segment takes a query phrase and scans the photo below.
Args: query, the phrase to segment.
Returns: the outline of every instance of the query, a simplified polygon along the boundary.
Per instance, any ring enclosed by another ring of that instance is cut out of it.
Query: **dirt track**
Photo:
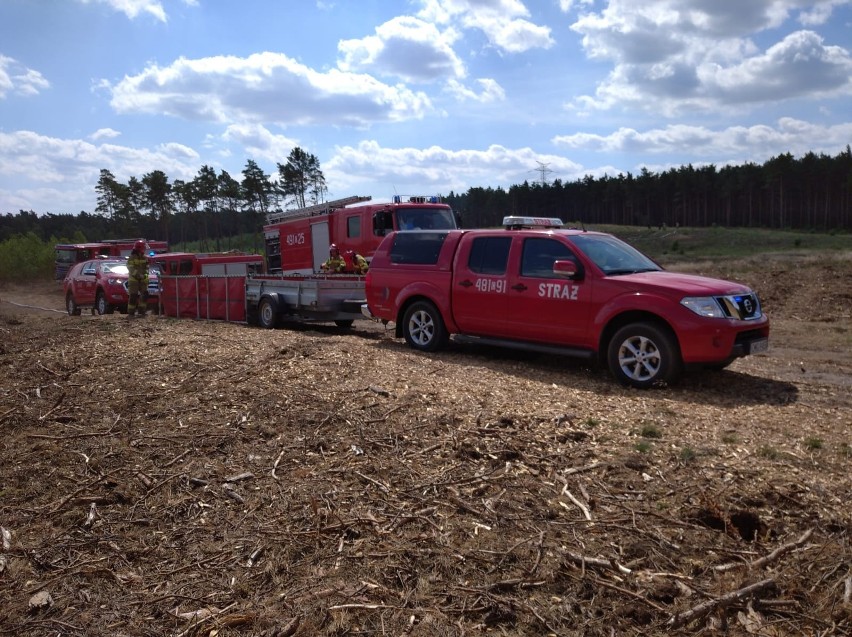
[[[349,333],[322,326],[266,331],[246,326],[152,318],[130,323],[118,315],[67,317],[55,285],[0,290],[0,445],[0,526],[10,533],[0,552],[0,635],[527,635],[694,634],[704,627],[734,635],[843,635],[852,633],[852,506],[852,477],[852,257],[832,259],[785,259],[729,265],[697,264],[690,269],[747,282],[757,289],[774,324],[770,354],[737,361],[726,372],[689,375],[674,387],[645,392],[628,390],[576,361],[458,346],[431,356],[412,352],[377,326],[362,324]],[[51,595],[43,607],[28,608],[38,593]]]

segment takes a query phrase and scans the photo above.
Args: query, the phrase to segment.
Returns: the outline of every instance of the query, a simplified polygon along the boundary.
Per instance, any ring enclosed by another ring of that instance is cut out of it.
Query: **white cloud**
[[[851,90],[852,58],[848,49],[826,43],[813,31],[798,31],[761,52],[749,36],[777,27],[798,13],[799,21],[813,23],[827,19],[834,7],[850,0],[769,0],[762,2],[745,2],[730,0],[649,0],[639,3],[626,0],[611,0],[602,11],[583,13],[570,28],[583,35],[583,47],[590,58],[613,62],[614,66],[607,78],[599,83],[594,95],[576,98],[570,107],[608,109],[617,106],[646,108],[671,116],[689,110],[709,110],[804,97],[811,99],[831,95],[849,94]]]
[[[535,24],[526,19],[531,14],[521,0],[423,0],[423,9],[416,15],[423,19],[436,24],[449,25],[458,24],[467,29],[477,29],[483,32],[491,44],[502,51],[517,53],[536,48],[550,48],[554,43],[549,27]]]
[[[761,161],[780,153],[804,154],[810,151],[831,154],[841,152],[852,136],[852,123],[824,126],[790,118],[781,118],[774,127],[766,125],[744,126],[733,126],[719,131],[700,126],[674,125],[642,132],[629,128],[621,128],[609,135],[582,133],[554,137],[552,141],[556,145],[578,150],[612,153],[657,154],[686,154],[705,158],[724,157],[744,157],[752,161]]]
[[[501,86],[494,80],[489,78],[484,78],[476,80],[482,90],[478,93],[474,90],[465,86],[454,79],[450,79],[447,84],[446,90],[451,94],[459,101],[473,101],[483,103],[488,103],[498,101],[504,101],[506,98],[505,92]]]
[[[228,127],[222,137],[225,142],[236,144],[246,156],[258,161],[274,164],[287,157],[292,149],[298,145],[297,141],[282,135],[273,134],[263,126],[258,124],[235,124]]]
[[[95,144],[81,140],[55,138],[29,131],[0,132],[0,174],[5,177],[14,176],[22,185],[14,194],[0,197],[0,210],[9,210],[10,206],[27,208],[36,206],[26,201],[31,195],[34,201],[60,201],[66,209],[57,212],[78,212],[83,209],[93,211],[95,199],[94,187],[103,168],[110,170],[120,180],[126,180],[131,176],[141,177],[152,170],[162,170],[172,179],[191,179],[197,171],[199,154],[183,144],[165,143],[152,150],[109,144]],[[44,194],[44,187],[63,192],[54,197],[35,197],[39,193]],[[85,193],[85,197],[78,201],[64,193]],[[51,184],[45,186],[35,184]]]
[[[373,140],[366,140],[355,146],[337,147],[333,158],[323,166],[328,182],[348,187],[352,184],[366,181],[387,184],[389,193],[395,187],[400,192],[413,188],[431,188],[438,194],[447,194],[450,190],[463,191],[472,186],[487,184],[504,184],[508,186],[528,179],[534,181],[538,162],[546,163],[553,172],[552,178],[574,178],[584,172],[581,166],[563,157],[536,153],[530,148],[511,149],[495,144],[484,150],[451,150],[436,146],[425,148],[388,148]]]
[[[440,33],[435,25],[413,17],[402,16],[393,19],[376,28],[376,35],[339,42],[338,49],[342,56],[337,66],[344,71],[369,71],[384,75],[393,75],[409,81],[429,81],[445,77],[464,77],[466,71],[463,63],[451,48],[459,35],[453,28]]]
[[[48,213],[59,214],[77,214],[82,211],[93,212],[96,196],[91,184],[68,186],[63,184],[61,188],[44,187],[28,188],[19,188],[14,191],[0,189],[0,212],[5,213],[12,213],[19,210],[32,211],[39,215]],[[46,207],[44,202],[51,202]]]
[[[572,10],[577,3],[584,5],[594,5],[594,0],[559,0],[559,6],[560,10],[566,13]]]
[[[111,128],[101,128],[94,132],[90,137],[93,141],[97,141],[101,139],[111,139],[117,137],[121,135],[121,133]]]
[[[149,15],[161,22],[167,22],[168,17],[162,1],[158,0],[77,0],[84,4],[98,4],[105,5],[114,10],[125,14],[126,17],[132,20],[143,14]],[[198,0],[181,0],[183,4],[190,6],[198,6]]]
[[[84,4],[104,4],[116,11],[122,12],[130,19],[134,19],[143,13],[150,15],[162,22],[166,22],[167,18],[165,10],[162,3],[158,0],[78,0]]]
[[[270,122],[282,125],[340,125],[363,126],[376,122],[389,122],[420,118],[432,109],[432,104],[424,93],[385,84],[368,75],[348,73],[335,69],[320,74],[283,54],[265,52],[246,57],[220,56],[198,59],[180,58],[167,67],[152,65],[136,76],[126,77],[112,88],[111,104],[120,113],[138,112],[170,115],[191,120],[204,120],[228,123],[239,122]]]
[[[32,96],[50,87],[50,83],[37,71],[25,67],[12,58],[0,54],[0,99],[5,98],[10,92],[23,96]]]
[[[807,95],[815,97],[844,94],[852,94],[852,58],[849,51],[836,46],[825,46],[821,37],[810,31],[800,31],[786,36],[782,41],[768,49],[765,54],[752,57],[738,64],[726,68],[710,64],[698,69],[698,78],[702,85],[706,86],[708,94],[726,103],[771,101]]]
[[[812,7],[802,11],[799,15],[798,19],[801,24],[805,26],[816,26],[824,24],[829,21],[835,7],[847,4],[850,0],[829,0],[825,2],[817,3]]]

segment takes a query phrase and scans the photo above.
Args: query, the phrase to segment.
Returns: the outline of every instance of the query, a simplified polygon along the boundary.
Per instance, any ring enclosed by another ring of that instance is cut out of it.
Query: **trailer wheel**
[[[258,324],[262,327],[268,329],[273,329],[279,325],[278,303],[274,298],[268,297],[264,297],[260,302],[258,308]]]
[[[402,326],[403,335],[408,345],[415,349],[423,351],[435,351],[445,345],[448,339],[448,335],[439,311],[430,301],[420,301],[411,305],[405,313]]]
[[[673,336],[665,329],[653,324],[641,322],[627,325],[618,330],[610,342],[608,348],[608,366],[613,376],[622,384],[645,390],[658,383],[672,381],[681,368],[680,353]]]
[[[347,329],[351,328],[354,323],[354,320],[335,320],[334,322],[336,326],[343,329]]]

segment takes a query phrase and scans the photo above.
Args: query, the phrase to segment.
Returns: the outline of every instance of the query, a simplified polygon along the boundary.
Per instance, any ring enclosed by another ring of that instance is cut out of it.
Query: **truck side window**
[[[521,272],[522,276],[541,278],[555,278],[553,271],[553,263],[557,260],[570,260],[578,263],[576,257],[565,244],[550,238],[528,238],[524,240]]]
[[[181,260],[179,267],[179,275],[187,275],[191,274],[193,269],[193,265],[191,260]]]
[[[480,237],[473,240],[468,261],[468,268],[474,272],[487,275],[502,275],[506,273],[508,258],[512,240],[512,236],[502,237]]]
[[[352,238],[358,238],[361,236],[360,231],[360,226],[361,216],[351,216],[347,218],[347,237]]]
[[[389,231],[393,230],[393,213],[389,211],[379,211],[373,215],[373,234],[376,236],[385,236]]]

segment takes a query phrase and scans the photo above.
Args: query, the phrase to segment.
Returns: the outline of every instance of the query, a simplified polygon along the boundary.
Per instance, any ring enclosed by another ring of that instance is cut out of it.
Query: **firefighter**
[[[146,316],[147,304],[148,274],[148,263],[146,254],[147,248],[146,243],[142,240],[138,240],[134,245],[133,249],[127,260],[127,265],[129,273],[128,284],[129,299],[127,308],[128,318],[133,318],[137,311],[140,317]]]
[[[368,263],[364,257],[352,250],[348,250],[345,255],[345,259],[347,262],[347,270],[355,273],[356,274],[362,275],[366,273],[368,269]]]
[[[340,252],[336,244],[331,244],[329,247],[329,259],[321,265],[321,270],[324,272],[335,273],[339,273],[344,271],[346,267],[346,261],[341,257]]]

